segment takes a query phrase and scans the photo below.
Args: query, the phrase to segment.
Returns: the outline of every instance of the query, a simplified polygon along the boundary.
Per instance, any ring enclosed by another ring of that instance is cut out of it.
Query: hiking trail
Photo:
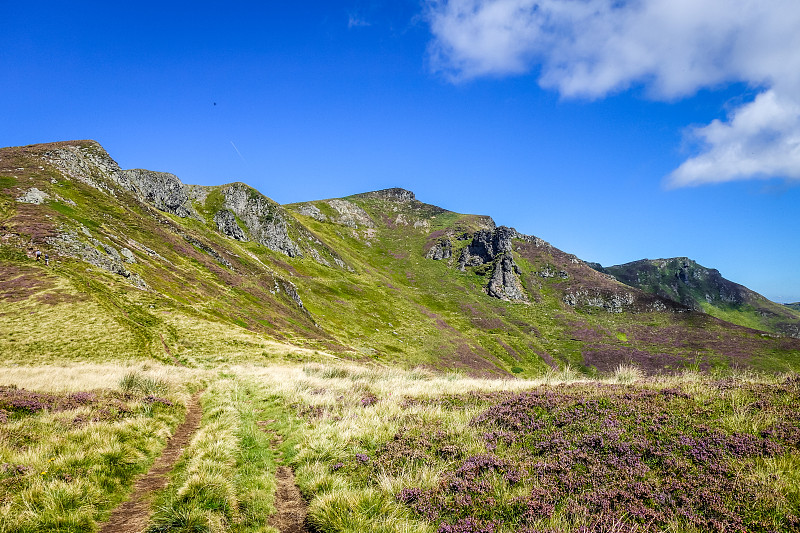
[[[185,421],[177,428],[173,436],[169,440],[162,453],[152,466],[148,472],[137,479],[134,485],[133,491],[129,499],[115,508],[107,522],[99,529],[100,533],[141,533],[146,529],[151,513],[151,500],[154,493],[165,488],[169,480],[169,474],[187,446],[195,432],[199,429],[202,416],[202,408],[199,401],[200,393],[195,393],[188,404]]]

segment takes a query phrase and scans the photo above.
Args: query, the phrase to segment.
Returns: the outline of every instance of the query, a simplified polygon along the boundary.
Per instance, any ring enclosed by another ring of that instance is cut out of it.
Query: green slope
[[[716,269],[709,269],[687,258],[669,258],[671,259],[642,260],[620,265],[598,268],[622,282],[650,293],[674,300],[694,309],[732,323],[768,332],[800,338],[800,312],[796,309],[773,302],[745,287],[725,279]]]
[[[175,364],[200,365],[253,361],[275,356],[304,360],[334,356],[381,363],[461,370],[472,374],[532,376],[568,364],[588,372],[609,371],[621,363],[634,363],[651,372],[689,366],[750,366],[772,370],[797,368],[799,340],[771,337],[715,319],[669,300],[626,286],[541,240],[496,226],[489,217],[455,213],[417,201],[410,192],[396,189],[282,207],[243,183],[206,187],[186,185],[173,175],[143,171],[121,171],[100,146],[90,140],[0,149],[0,213],[2,229],[0,299],[0,354],[6,360],[23,362],[50,357],[81,359],[143,357]],[[37,247],[53,258],[47,268],[31,257]]]

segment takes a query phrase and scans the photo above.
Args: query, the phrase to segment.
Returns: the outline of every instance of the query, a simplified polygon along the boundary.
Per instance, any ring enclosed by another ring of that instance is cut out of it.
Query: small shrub
[[[645,379],[645,373],[637,366],[631,365],[619,364],[615,370],[613,376],[615,381],[619,383],[631,383]]]
[[[126,393],[133,394],[137,393],[150,396],[164,395],[169,392],[170,387],[168,383],[161,379],[149,376],[133,371],[124,375],[119,384],[121,390]]]

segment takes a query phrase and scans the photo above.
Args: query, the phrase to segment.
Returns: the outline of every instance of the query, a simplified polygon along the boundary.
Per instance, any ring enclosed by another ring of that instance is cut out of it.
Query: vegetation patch
[[[203,395],[204,414],[201,429],[197,432],[174,473],[172,482],[156,503],[156,510],[147,531],[151,533],[174,531],[216,532],[229,531],[276,531],[263,525],[268,517],[275,511],[274,502],[275,484],[274,479],[275,465],[274,454],[268,437],[258,426],[257,405],[261,397],[256,395],[257,387],[229,377],[216,381]]]
[[[800,378],[793,374],[783,379],[734,374],[716,378],[690,373],[668,378],[647,379],[637,367],[620,366],[605,380],[561,382],[555,372],[547,379],[517,383],[425,376],[343,367],[312,366],[286,384],[273,383],[285,401],[307,420],[294,459],[298,482],[310,504],[309,519],[318,531],[409,531],[444,532],[697,531],[796,531],[800,526],[800,484],[793,465],[800,464]]]
[[[135,476],[144,471],[163,446],[171,429],[175,427],[183,415],[183,405],[171,391],[166,397],[127,393],[108,389],[55,393],[40,392],[4,386],[0,390],[0,530],[6,532],[73,531],[93,531],[114,505],[123,499]]]

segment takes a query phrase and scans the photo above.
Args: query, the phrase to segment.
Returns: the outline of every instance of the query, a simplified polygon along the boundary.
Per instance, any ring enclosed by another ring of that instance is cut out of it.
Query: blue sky
[[[77,2],[4,3],[0,20],[0,146],[89,138],[99,141],[123,167],[175,172],[184,182],[210,185],[242,180],[281,203],[333,197],[393,186],[412,189],[420,200],[460,212],[489,214],[498,222],[538,236],[579,257],[609,265],[645,258],[687,256],[779,302],[800,301],[800,218],[800,31],[800,12],[790,1],[712,0],[662,0],[615,2],[608,0],[560,0],[330,1],[320,2]]]

